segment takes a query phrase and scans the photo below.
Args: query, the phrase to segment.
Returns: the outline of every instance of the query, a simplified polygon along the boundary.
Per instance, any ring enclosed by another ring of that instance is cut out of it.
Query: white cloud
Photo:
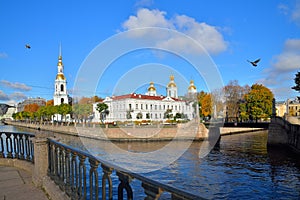
[[[7,53],[3,52],[1,52],[0,55],[0,60],[2,58],[3,59],[8,57]]]
[[[169,19],[166,17],[167,13],[156,9],[155,10],[151,10],[145,8],[138,10],[136,16],[130,16],[128,20],[123,23],[123,28],[126,30],[148,27],[154,27],[165,28],[175,30],[187,35],[187,36],[192,38],[204,47],[207,52],[215,54],[222,52],[226,50],[228,45],[219,31],[217,27],[209,25],[204,22],[197,22],[195,19],[185,15],[178,15],[173,17]],[[131,35],[131,37],[143,37],[147,39],[151,39],[155,42],[156,46],[169,49],[175,49],[178,51],[192,53],[199,53],[199,48],[197,49],[191,44],[191,40],[187,40],[186,38],[182,37],[176,37],[168,35],[163,35],[158,31],[148,32],[144,31],[139,31],[134,33],[136,35]]]
[[[166,12],[160,11],[156,9],[155,10],[151,10],[144,8],[138,11],[136,16],[130,16],[128,20],[127,21],[123,23],[123,28],[128,29],[140,28],[145,27],[155,27],[168,28],[172,28],[172,24],[165,18]]]
[[[10,99],[16,100],[19,101],[17,100],[22,100],[27,99],[27,96],[24,94],[20,92],[17,92],[13,93],[9,95]]]
[[[295,74],[300,68],[300,39],[287,39],[284,44],[282,52],[274,57],[270,67],[263,72],[266,74],[265,79],[260,80],[261,83],[271,88],[275,94],[277,98],[285,99],[296,95],[291,88],[294,84],[294,80]]]
[[[293,5],[288,5],[289,2],[284,3],[280,3],[278,6],[278,8],[279,12],[289,17],[291,21],[295,22],[298,25],[300,25],[300,0],[296,0],[295,3],[293,1]]]
[[[153,5],[154,1],[155,0],[140,0],[136,2],[135,6],[138,7],[147,7]]]
[[[4,92],[0,90],[0,99],[1,101],[5,101],[9,100],[9,99],[8,95],[4,93]]]
[[[283,52],[280,54],[274,57],[274,61],[272,64],[273,69],[270,70],[276,72],[280,73],[283,72],[288,72],[292,71],[297,70],[300,68],[300,39],[287,39],[284,45]]]
[[[294,21],[298,24],[300,24],[300,1],[298,0],[296,3],[296,4],[292,11],[291,16],[292,20]]]
[[[13,83],[5,80],[1,80],[0,83],[2,85],[6,87],[18,90],[26,91],[30,91],[31,89],[32,88],[22,83],[17,83],[19,82]]]

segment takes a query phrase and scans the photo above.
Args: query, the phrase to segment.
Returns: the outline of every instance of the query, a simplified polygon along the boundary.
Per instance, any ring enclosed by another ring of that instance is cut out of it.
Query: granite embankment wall
[[[128,127],[102,128],[92,125],[90,126],[80,124],[76,126],[57,125],[59,124],[53,125],[17,122],[9,121],[11,122],[6,122],[7,124],[17,126],[35,129],[41,130],[50,131],[71,135],[90,138],[106,140],[127,141],[145,141],[168,140],[176,139],[181,140],[191,139],[198,140],[203,140],[208,137],[208,130],[203,124],[199,124],[194,122],[190,122],[185,124],[181,124],[176,127],[171,127],[165,128],[159,127]]]
[[[202,140],[206,139],[211,135],[219,135],[223,136],[227,135],[264,130],[263,128],[252,128],[230,127],[220,127],[217,131],[215,128],[207,129],[204,124],[199,124],[195,122],[191,122],[184,124],[180,124],[176,127],[171,127],[165,128],[159,127],[127,127],[105,128],[101,128],[94,125],[85,125],[81,124],[76,126],[58,125],[41,124],[17,122],[9,121],[8,124],[12,125],[41,130],[52,131],[54,132],[83,137],[99,139],[105,140],[128,141],[146,141],[169,140],[175,139],[182,140],[189,139],[198,140]]]
[[[268,146],[272,146],[283,145],[287,146],[291,148],[297,152],[300,153],[300,125],[298,124],[293,124],[279,117],[273,117],[269,126],[268,141]]]

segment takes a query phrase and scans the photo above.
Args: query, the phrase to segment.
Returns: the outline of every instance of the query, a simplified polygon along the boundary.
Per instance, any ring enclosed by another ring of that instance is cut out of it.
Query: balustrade
[[[0,158],[14,158],[28,161],[34,163],[34,151],[32,139],[34,136],[33,134],[23,133],[22,133],[1,132],[0,133]]]
[[[201,199],[200,197],[158,182],[137,174],[128,171],[91,155],[81,150],[73,148],[58,142],[56,140],[48,139],[50,148],[49,157],[49,175],[58,185],[65,184],[65,186],[61,188],[73,199],[107,199],[112,200],[115,196],[119,199],[134,199],[134,193],[130,182],[135,179],[141,182],[141,185],[144,189],[144,198],[148,200],[153,199],[159,199],[159,198],[163,192],[167,192],[171,194],[171,199]],[[118,185],[113,185],[112,174],[117,177],[119,181]],[[62,177],[68,177],[68,181],[56,181]],[[117,194],[113,195],[113,188],[115,186]],[[65,159],[64,162],[57,162],[63,159]],[[54,174],[52,169],[58,169],[58,171],[54,170]],[[98,172],[102,170],[102,175]],[[61,163],[65,163],[62,166]]]
[[[63,191],[72,199],[78,199],[82,200],[89,199],[107,199],[112,200],[113,198],[122,199],[136,199],[133,195],[138,195],[139,200],[142,195],[145,200],[159,199],[163,192],[169,193],[171,199],[202,199],[197,196],[150,179],[141,175],[131,172],[95,157],[84,151],[71,147],[49,138],[43,144],[43,140],[35,140],[34,144],[39,143],[39,145],[34,147],[32,138],[35,137],[33,134],[19,133],[0,132],[0,158],[20,159],[34,163],[34,148],[38,148],[36,153],[37,163],[33,166],[36,166],[41,156],[48,157],[46,168],[48,167],[47,174],[59,187]],[[141,183],[141,186],[144,190],[144,194],[135,194],[131,184],[134,179]],[[46,148],[46,155],[43,154],[39,155],[41,149]],[[38,170],[34,174],[39,173],[39,167],[35,167],[33,171]]]

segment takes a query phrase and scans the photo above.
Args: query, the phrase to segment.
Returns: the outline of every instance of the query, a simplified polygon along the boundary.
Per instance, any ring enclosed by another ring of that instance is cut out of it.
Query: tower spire
[[[60,41],[59,48],[59,57],[63,56],[62,55],[62,52],[61,43]]]

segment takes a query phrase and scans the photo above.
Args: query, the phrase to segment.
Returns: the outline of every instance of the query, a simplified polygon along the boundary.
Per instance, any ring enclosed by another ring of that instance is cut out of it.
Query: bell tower
[[[60,44],[59,50],[59,54],[57,68],[58,69],[55,81],[54,92],[54,98],[53,96],[54,101],[54,105],[66,104],[70,103],[68,101],[68,97],[66,84],[67,82],[65,77],[63,73],[64,66],[62,62],[61,47],[61,45]]]
[[[171,75],[170,77],[170,81],[167,86],[167,96],[169,97],[178,98],[177,89],[177,87],[174,81],[174,75]]]

